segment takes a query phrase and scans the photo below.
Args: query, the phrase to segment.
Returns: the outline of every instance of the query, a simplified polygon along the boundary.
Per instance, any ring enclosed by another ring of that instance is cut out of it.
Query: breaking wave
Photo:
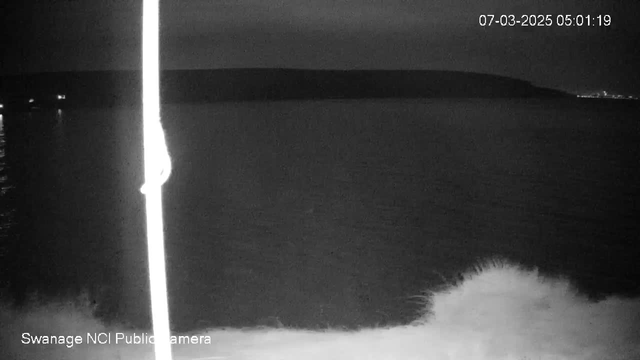
[[[377,360],[406,359],[464,360],[505,359],[521,360],[558,359],[602,360],[609,359],[640,359],[640,300],[613,296],[599,301],[592,301],[577,291],[567,279],[546,277],[534,269],[526,269],[503,260],[488,260],[464,274],[459,282],[439,290],[430,290],[419,296],[424,304],[423,310],[412,323],[400,326],[362,329],[355,331],[251,328],[247,329],[211,329],[195,333],[175,334],[173,350],[175,359],[363,359]],[[0,347],[14,359],[153,359],[152,339],[148,333],[105,325],[92,316],[91,309],[76,303],[56,302],[31,306],[27,309],[16,309],[5,302],[0,308]],[[102,344],[88,344],[98,334]]]

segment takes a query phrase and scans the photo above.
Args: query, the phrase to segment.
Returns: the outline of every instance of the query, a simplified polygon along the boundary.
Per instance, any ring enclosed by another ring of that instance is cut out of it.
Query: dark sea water
[[[633,102],[560,100],[354,100],[344,101],[239,102],[204,105],[164,105],[163,119],[174,170],[164,189],[165,226],[172,326],[181,330],[207,326],[248,326],[275,315],[286,325],[303,327],[358,326],[404,322],[413,318],[419,306],[410,296],[457,280],[457,274],[487,257],[501,256],[529,266],[537,266],[545,273],[566,275],[591,296],[619,293],[640,295],[640,245],[640,106]],[[4,115],[0,124],[0,234],[1,278],[5,293],[22,302],[32,291],[47,296],[74,296],[85,288],[98,303],[102,318],[147,327],[149,320],[143,198],[141,116],[139,107],[51,111]]]

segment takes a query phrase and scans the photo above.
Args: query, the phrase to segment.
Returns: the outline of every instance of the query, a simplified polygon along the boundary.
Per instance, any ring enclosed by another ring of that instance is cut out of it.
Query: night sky
[[[568,1],[546,0],[525,1],[499,0],[479,1],[383,0],[191,0],[187,1],[161,1],[161,48],[163,69],[199,69],[242,67],[284,67],[330,69],[418,69],[471,71],[510,76],[530,81],[537,85],[577,92],[604,90],[640,95],[640,0],[572,0]],[[26,0],[13,2],[5,0],[1,5],[0,25],[3,36],[0,67],[0,74],[54,71],[140,69],[141,0]],[[483,28],[477,23],[480,14],[552,14],[554,20],[558,14],[611,15],[611,27],[499,27]]]

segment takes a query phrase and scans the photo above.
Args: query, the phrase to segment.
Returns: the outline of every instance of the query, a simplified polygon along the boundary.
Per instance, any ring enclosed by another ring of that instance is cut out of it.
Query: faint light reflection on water
[[[13,187],[9,179],[6,158],[4,123],[4,116],[0,113],[0,263],[4,264],[6,263],[5,258],[8,256],[7,241],[11,227],[14,222],[14,214],[15,210],[11,205],[7,198],[9,193]],[[6,284],[0,282],[0,288],[4,288]],[[0,271],[4,271],[4,269],[0,269]]]
[[[4,200],[5,195],[13,188],[8,175],[8,165],[6,159],[5,139],[4,124],[4,117],[0,113],[0,199]],[[0,222],[0,229],[4,229],[6,225],[5,221],[10,209],[6,209],[2,205],[0,215],[3,218]],[[3,205],[5,201],[2,201]]]

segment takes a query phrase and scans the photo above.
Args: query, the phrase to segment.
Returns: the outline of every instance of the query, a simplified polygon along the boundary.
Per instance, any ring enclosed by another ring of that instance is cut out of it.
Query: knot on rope
[[[145,181],[140,190],[145,196],[151,187],[160,187],[167,181],[171,173],[172,168],[171,159],[168,152],[164,131],[159,120],[158,121],[154,121],[148,134],[145,134],[145,147],[150,144],[153,156],[151,159],[145,158],[145,161],[150,161],[152,170],[150,174],[149,173],[145,174]]]

